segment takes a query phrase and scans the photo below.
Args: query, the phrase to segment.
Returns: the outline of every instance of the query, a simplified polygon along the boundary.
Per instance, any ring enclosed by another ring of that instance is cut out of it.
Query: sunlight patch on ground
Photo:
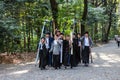
[[[96,52],[92,52],[91,55],[92,53],[93,58],[97,58],[97,56]]]
[[[28,65],[35,64],[35,62],[29,62],[20,64],[19,65],[23,66]]]
[[[113,66],[109,64],[103,64],[99,65],[101,64],[97,65],[99,64],[95,64],[92,66],[97,68],[100,67],[104,67],[109,68]]]
[[[96,45],[99,47],[104,47],[104,45],[98,44]]]
[[[22,70],[20,71],[16,71],[9,74],[11,75],[15,75],[20,74],[24,74],[30,71],[28,70]]]
[[[111,59],[107,54],[103,53],[98,53],[100,54],[100,58],[103,60],[110,60]]]
[[[16,67],[8,67],[10,68],[5,68],[8,70],[14,69]]]
[[[105,60],[109,62],[114,62],[115,63],[120,62],[120,59],[118,55],[114,54],[112,54],[100,53],[100,58],[103,60]]]
[[[103,52],[95,53],[97,52],[92,52],[92,55],[95,60],[101,60],[103,62],[101,64],[99,63],[100,64],[96,63],[92,66],[95,67],[113,67],[115,63],[116,64],[116,66],[116,67],[120,67],[118,64],[117,66],[118,63],[119,65],[120,62],[120,60],[119,55],[115,54],[108,54]]]

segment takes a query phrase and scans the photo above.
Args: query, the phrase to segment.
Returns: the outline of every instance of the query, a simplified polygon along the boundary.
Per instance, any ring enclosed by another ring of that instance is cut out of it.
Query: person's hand
[[[39,49],[36,50],[39,51]]]

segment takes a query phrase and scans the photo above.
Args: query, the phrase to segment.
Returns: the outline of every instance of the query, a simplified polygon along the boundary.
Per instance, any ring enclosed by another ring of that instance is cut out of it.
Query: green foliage
[[[90,6],[89,5],[88,12],[88,17],[87,21],[88,25],[94,24],[94,23],[98,22],[102,23],[105,22],[103,23],[107,22],[108,18],[108,17],[105,13],[104,15],[105,12],[104,7],[95,7],[97,8]]]

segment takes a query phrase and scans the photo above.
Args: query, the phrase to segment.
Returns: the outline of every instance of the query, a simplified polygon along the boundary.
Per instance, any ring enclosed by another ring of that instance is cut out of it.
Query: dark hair
[[[59,34],[62,35],[64,35],[64,33]]]
[[[81,33],[77,33],[77,35],[81,35]]]
[[[88,30],[87,32],[86,30],[85,34],[89,34]]]
[[[60,30],[55,31],[58,32],[60,32]]]
[[[66,35],[66,37],[70,37],[70,35]]]
[[[48,33],[47,31],[46,35],[50,35],[49,31]]]
[[[44,37],[40,38],[45,40],[45,38]]]
[[[72,34],[76,36],[76,34],[74,33]]]
[[[61,33],[60,30],[56,30],[55,33],[56,35],[58,32]]]

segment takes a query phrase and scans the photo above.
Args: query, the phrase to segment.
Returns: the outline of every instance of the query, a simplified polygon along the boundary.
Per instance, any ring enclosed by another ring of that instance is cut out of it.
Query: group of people
[[[50,66],[55,68],[56,69],[60,69],[62,65],[64,65],[65,69],[70,66],[71,68],[76,67],[79,63],[83,63],[85,66],[89,66],[89,57],[91,52],[91,48],[93,43],[91,38],[89,37],[89,33],[87,32],[85,32],[84,36],[80,36],[82,35],[79,33],[75,34],[74,32],[72,35],[73,36],[67,35],[65,37],[65,35],[58,30],[57,30],[54,36],[54,38],[50,36],[50,33],[46,33],[45,37],[42,37],[39,43],[38,49],[39,51],[39,67],[41,70],[46,69],[46,66]]]

